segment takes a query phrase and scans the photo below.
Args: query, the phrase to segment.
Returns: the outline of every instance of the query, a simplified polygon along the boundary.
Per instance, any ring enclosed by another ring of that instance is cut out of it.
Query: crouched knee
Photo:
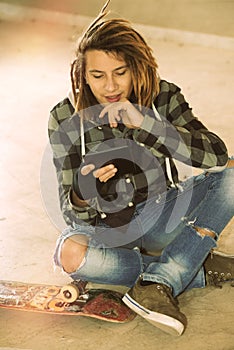
[[[86,236],[82,235],[75,235],[65,240],[62,247],[61,252],[61,263],[63,268],[65,272],[70,273],[72,273],[76,271],[80,266],[85,256],[87,250],[88,244],[88,239]]]

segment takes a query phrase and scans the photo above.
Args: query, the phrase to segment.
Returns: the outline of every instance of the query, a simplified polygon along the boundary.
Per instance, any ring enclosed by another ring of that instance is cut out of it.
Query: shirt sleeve
[[[80,151],[80,139],[79,130],[77,126],[78,124],[74,122],[70,115],[71,111],[64,105],[55,107],[51,112],[48,125],[49,137],[50,142],[53,154],[53,160],[56,170],[59,188],[59,195],[60,207],[65,221],[68,225],[72,225],[74,223],[91,224],[95,219],[97,212],[93,206],[88,205],[84,207],[79,207],[72,204],[71,199],[71,189],[73,178],[73,174],[79,167],[81,162]]]
[[[136,141],[144,145],[150,149],[152,153],[158,156],[173,158],[192,166],[207,169],[215,167],[222,167],[228,162],[228,156],[226,147],[223,141],[215,134],[207,129],[194,115],[191,109],[177,86],[170,83],[164,83],[158,98],[155,102],[158,111],[160,115],[160,120],[146,114],[144,120],[140,129],[134,131],[134,137]]]

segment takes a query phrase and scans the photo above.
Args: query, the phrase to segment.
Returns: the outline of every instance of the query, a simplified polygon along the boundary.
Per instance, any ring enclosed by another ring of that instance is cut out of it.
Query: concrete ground
[[[0,26],[0,75],[1,121],[0,125],[1,145],[1,168],[0,255],[1,279],[53,284],[57,283],[63,285],[70,280],[53,269],[52,256],[55,242],[64,224],[57,208],[56,199],[56,185],[48,147],[47,130],[48,113],[51,107],[66,95],[69,85],[69,66],[73,53],[74,27],[32,21],[18,22],[9,22],[1,21]],[[213,350],[234,350],[233,324],[234,318],[234,289],[226,285],[223,289],[206,288],[201,290],[193,290],[179,297],[181,309],[188,317],[188,328],[182,337],[176,338],[163,333],[139,317],[130,323],[123,325],[116,325],[86,318],[28,313],[0,309],[1,326],[0,331],[0,349],[11,349],[58,350],[120,349]],[[220,135],[226,143],[230,154],[234,154],[233,134],[234,88],[234,51],[230,50],[187,45],[175,42],[157,41],[147,37],[158,59],[161,76],[176,83],[180,86],[195,112],[209,128]],[[234,227],[233,219],[219,243],[219,248],[222,252],[234,254]]]

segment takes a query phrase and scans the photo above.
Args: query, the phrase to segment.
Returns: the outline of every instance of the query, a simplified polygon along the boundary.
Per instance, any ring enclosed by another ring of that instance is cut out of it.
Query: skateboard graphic
[[[104,289],[87,289],[86,286],[87,282],[80,281],[78,282],[73,282],[69,285],[63,287],[52,285],[33,284],[11,281],[0,281],[0,308],[4,308],[27,311],[55,314],[66,315],[86,316],[110,322],[121,323],[129,322],[135,318],[136,314],[122,302],[122,294],[116,291]]]

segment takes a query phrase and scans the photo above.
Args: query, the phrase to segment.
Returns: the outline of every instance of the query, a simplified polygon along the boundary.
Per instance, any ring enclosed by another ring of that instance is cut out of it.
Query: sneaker
[[[154,283],[147,285],[142,285],[139,279],[137,283],[123,298],[123,302],[130,308],[149,322],[160,329],[170,334],[178,336],[182,334],[184,330],[187,323],[186,318],[184,314],[180,312],[177,301],[172,297],[171,289],[167,286],[163,284]]]
[[[234,256],[230,256],[223,254],[219,254],[211,252],[208,256],[204,264],[205,271],[206,273],[207,283],[208,285],[212,285],[219,288],[222,288],[222,283],[228,282],[232,282],[231,285],[234,286]]]

